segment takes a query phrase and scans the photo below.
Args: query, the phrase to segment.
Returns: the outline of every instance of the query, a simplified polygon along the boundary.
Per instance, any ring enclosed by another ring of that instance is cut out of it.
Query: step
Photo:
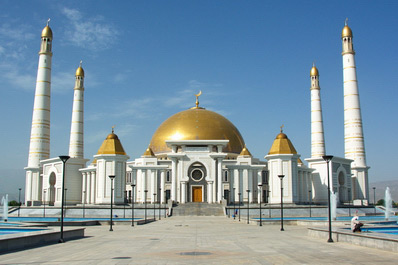
[[[221,204],[196,203],[186,203],[184,204],[180,204],[177,206],[173,207],[172,214],[174,216],[224,216],[224,212],[223,207]]]

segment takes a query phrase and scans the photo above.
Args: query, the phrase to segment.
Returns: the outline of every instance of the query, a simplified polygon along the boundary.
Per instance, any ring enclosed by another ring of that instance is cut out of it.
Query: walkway
[[[86,232],[87,237],[83,239],[6,254],[0,256],[0,264],[337,264],[394,264],[398,258],[398,254],[344,243],[326,243],[326,241],[308,237],[306,228],[299,226],[285,226],[285,231],[281,232],[278,225],[268,225],[260,227],[224,217],[174,217],[145,225],[133,227],[126,225],[113,225],[114,232],[109,232],[109,227],[105,226],[87,227]]]

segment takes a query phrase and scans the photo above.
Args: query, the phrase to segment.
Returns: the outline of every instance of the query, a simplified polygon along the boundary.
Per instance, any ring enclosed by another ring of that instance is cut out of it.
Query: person
[[[354,232],[361,232],[361,228],[363,225],[364,224],[359,221],[359,218],[357,214],[351,219],[351,230]]]

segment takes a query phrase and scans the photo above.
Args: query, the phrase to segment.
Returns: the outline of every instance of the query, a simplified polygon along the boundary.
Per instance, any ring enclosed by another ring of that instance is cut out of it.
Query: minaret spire
[[[50,106],[51,88],[52,44],[53,34],[47,20],[47,24],[42,31],[41,40],[36,86],[33,110],[31,131],[29,152],[28,165],[25,169],[26,171],[26,183],[25,200],[27,205],[40,205],[42,195],[41,194],[42,182],[41,178],[40,161],[50,157]]]
[[[70,140],[69,151],[69,156],[73,158],[84,158],[84,71],[82,67],[82,61],[80,61],[80,64],[76,71],[76,77],[75,82],[74,95],[71,126]]]
[[[311,84],[311,144],[311,157],[313,158],[317,157],[321,157],[325,155],[325,149],[324,132],[322,111],[319,81],[319,73],[316,67],[314,62],[310,72]]]
[[[346,24],[342,31],[342,49],[344,89],[344,125],[345,147],[345,157],[355,161],[351,164],[354,181],[354,185],[353,189],[355,199],[369,199],[368,180],[368,168],[366,164],[366,155],[365,151],[363,130],[358,87],[356,73],[355,52],[353,48],[353,35],[351,29],[348,27],[346,19]]]

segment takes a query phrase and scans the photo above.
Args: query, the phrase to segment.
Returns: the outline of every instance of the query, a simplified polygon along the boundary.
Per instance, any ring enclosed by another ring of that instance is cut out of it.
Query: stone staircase
[[[200,203],[196,202],[194,203],[190,203],[180,204],[178,205],[173,207],[172,212],[172,216],[224,216],[223,204],[216,204]]]

